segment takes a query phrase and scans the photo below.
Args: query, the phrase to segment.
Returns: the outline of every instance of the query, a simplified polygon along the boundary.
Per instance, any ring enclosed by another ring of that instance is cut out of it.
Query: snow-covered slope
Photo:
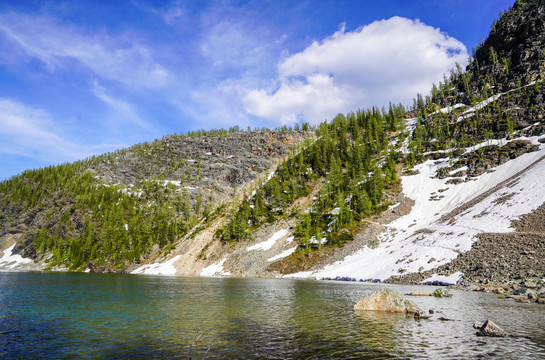
[[[459,184],[447,184],[448,179],[439,179],[434,176],[438,169],[449,166],[449,159],[435,161],[429,160],[417,166],[418,174],[402,177],[403,193],[416,202],[410,213],[387,225],[385,230],[379,235],[380,244],[374,248],[366,247],[347,257],[318,271],[297,273],[289,276],[301,278],[314,277],[318,279],[344,277],[360,279],[386,279],[393,275],[428,270],[449,262],[457,257],[459,253],[468,251],[476,240],[475,235],[487,232],[512,232],[511,221],[536,209],[545,201],[543,197],[544,189],[542,178],[545,173],[545,145],[540,145],[541,150],[523,155],[498,167],[493,171]],[[535,144],[539,144],[537,137],[529,139]]]

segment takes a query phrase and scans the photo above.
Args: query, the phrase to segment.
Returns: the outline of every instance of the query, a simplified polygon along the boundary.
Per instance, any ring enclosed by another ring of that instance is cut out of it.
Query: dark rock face
[[[505,337],[507,333],[491,320],[486,320],[485,322],[479,329],[476,333],[477,336],[500,337]]]
[[[37,259],[37,253],[37,249],[35,243],[33,242],[34,238],[33,234],[25,233],[22,237],[20,241],[17,242],[12,252],[14,254],[18,254],[25,258]]]
[[[483,46],[476,53],[476,58],[482,71],[489,77],[495,76],[501,92],[516,87],[520,73],[528,77],[528,82],[536,80],[540,75],[545,67],[545,58],[543,51],[545,40],[545,2],[538,0],[515,1],[512,10],[502,16],[500,20],[495,24]],[[509,71],[504,71],[504,59],[506,61]],[[496,57],[492,55],[495,51]]]
[[[293,131],[289,132],[275,131],[249,132],[227,134],[220,136],[204,136],[180,138],[176,137],[166,137],[158,143],[143,151],[128,151],[119,155],[111,162],[103,162],[92,167],[105,183],[135,184],[141,179],[150,179],[154,176],[159,178],[163,175],[165,179],[174,180],[183,180],[184,184],[191,188],[188,193],[192,199],[196,196],[196,189],[201,189],[201,194],[205,200],[209,192],[213,191],[216,196],[221,197],[232,194],[233,187],[239,187],[248,182],[253,180],[261,173],[270,168],[274,160],[284,155],[295,145],[307,138],[314,137],[314,132]]]

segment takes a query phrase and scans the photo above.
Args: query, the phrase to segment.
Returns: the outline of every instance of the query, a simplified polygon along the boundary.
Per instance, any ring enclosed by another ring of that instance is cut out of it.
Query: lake
[[[194,278],[104,274],[10,272],[0,274],[0,358],[5,359],[103,359],[215,359],[219,358],[242,359],[364,359],[453,358],[528,359],[545,358],[545,305],[524,304],[498,299],[492,294],[455,291],[453,298],[411,297],[422,309],[436,309],[432,319],[418,322],[404,315],[368,312],[355,314],[352,307],[360,298],[386,285],[344,282],[325,282],[279,279]],[[507,331],[507,338],[484,338],[476,336],[471,324],[491,319]],[[387,285],[398,292],[433,291],[435,287]],[[439,321],[441,316],[455,321]]]

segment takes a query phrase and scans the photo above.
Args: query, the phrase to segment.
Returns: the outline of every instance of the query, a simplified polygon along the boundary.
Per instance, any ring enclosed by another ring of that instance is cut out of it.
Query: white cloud
[[[330,119],[338,113],[352,111],[362,107],[387,105],[389,102],[410,104],[417,92],[426,93],[430,90],[432,83],[440,81],[445,73],[457,63],[464,64],[467,60],[467,51],[463,43],[422,22],[399,17],[394,17],[387,20],[378,21],[351,32],[346,32],[343,28],[321,42],[316,41],[302,51],[286,58],[278,64],[278,77],[274,91],[255,89],[247,93],[243,98],[244,107],[250,114],[282,123],[288,123],[297,120],[303,120],[315,123]]]
[[[288,83],[284,83],[273,95],[269,95],[266,90],[255,90],[248,93],[243,100],[247,110],[250,114],[271,119],[276,120],[282,124],[291,124],[298,121],[300,118],[309,119],[315,119],[314,123],[325,120],[334,108],[333,113],[339,112],[351,104],[352,94],[345,89],[334,85],[332,77],[321,74],[313,74],[306,77],[306,81],[292,80]]]
[[[157,7],[157,4],[150,3],[145,1],[134,0],[130,3],[143,12],[160,18],[169,26],[173,26],[181,24],[188,20],[188,13],[184,7],[184,4],[182,0],[176,0],[164,5],[164,7],[161,6]]]
[[[156,88],[166,85],[171,75],[162,65],[155,61],[151,50],[129,35],[114,37],[104,34],[87,34],[81,29],[71,26],[64,26],[45,18],[33,17],[14,13],[0,14],[0,34],[13,45],[19,51],[23,51],[27,58],[36,58],[44,62],[51,71],[72,65],[66,60],[76,60],[90,69],[99,77],[116,81],[125,85],[137,87]]]

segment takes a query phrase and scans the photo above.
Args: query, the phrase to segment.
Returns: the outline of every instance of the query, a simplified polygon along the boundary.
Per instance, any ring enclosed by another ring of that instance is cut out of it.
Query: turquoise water
[[[496,299],[494,295],[454,291],[454,298],[411,298],[423,308],[437,310],[432,320],[417,322],[400,314],[355,313],[352,308],[357,300],[384,285],[352,283],[262,279],[231,279],[154,277],[113,274],[41,273],[0,273],[0,358],[5,359],[103,359],[180,359],[191,358],[332,359],[453,358],[528,359],[545,358],[545,305],[522,304]],[[506,338],[478,338],[471,324],[491,318],[511,335]],[[402,293],[413,291],[433,291],[430,287],[388,286]],[[455,321],[439,321],[440,315]]]

